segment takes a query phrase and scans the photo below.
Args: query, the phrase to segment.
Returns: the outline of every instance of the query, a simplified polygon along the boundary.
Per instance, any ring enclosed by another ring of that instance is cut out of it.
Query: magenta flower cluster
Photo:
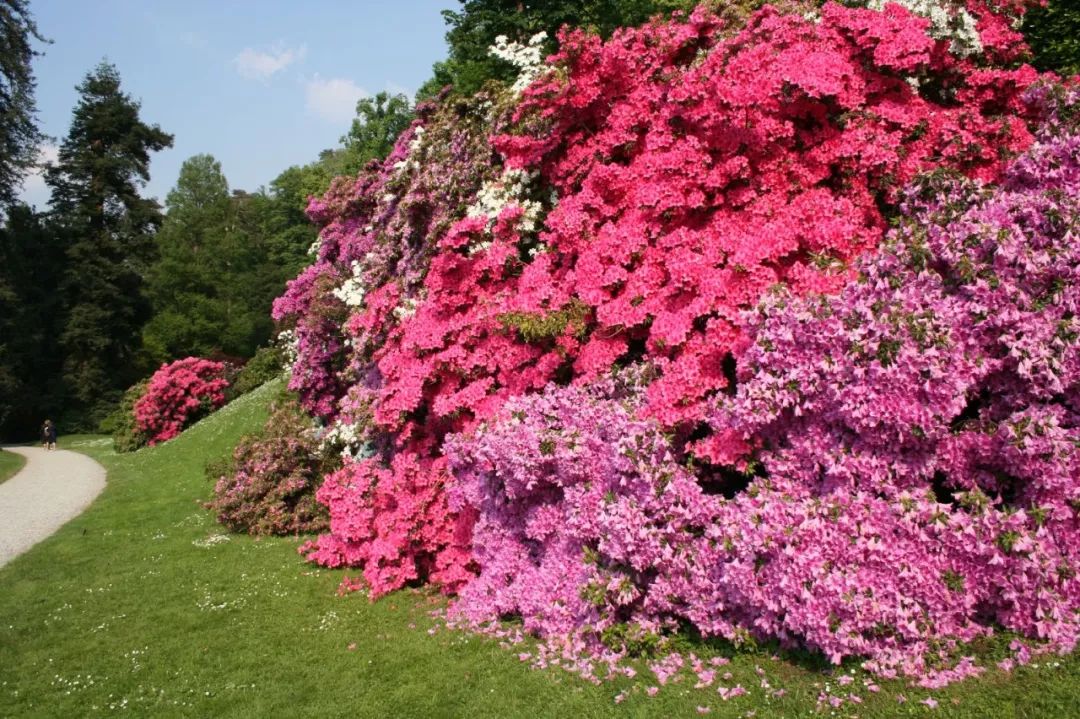
[[[880,253],[859,264],[859,278],[836,297],[795,298],[778,292],[750,322],[756,343],[741,357],[739,394],[717,403],[712,425],[750,446],[770,477],[753,501],[766,522],[741,536],[769,550],[767,571],[758,575],[763,593],[754,620],[774,634],[790,630],[794,609],[805,607],[794,564],[829,562],[816,576],[839,575],[844,579],[830,591],[816,586],[812,597],[831,606],[838,653],[865,653],[876,642],[891,653],[909,645],[920,651],[940,637],[968,638],[996,624],[1068,651],[1077,641],[1080,586],[1074,571],[1080,556],[1080,318],[1080,137],[1073,129],[1055,136],[1050,126],[1041,141],[1013,165],[999,187],[988,188],[940,174],[917,184],[909,194],[901,223]],[[847,545],[846,562],[822,552],[831,536]],[[832,511],[838,518],[801,538],[802,531]],[[771,570],[795,583],[768,587]],[[799,548],[797,562],[783,558],[786,548]],[[815,644],[829,651],[828,634]]]
[[[150,446],[168,440],[178,435],[189,424],[225,403],[225,391],[229,384],[225,377],[225,364],[195,357],[188,357],[162,366],[156,371],[149,381],[145,394],[135,403],[133,412],[138,431],[149,437]]]
[[[549,387],[542,393],[511,399],[494,422],[479,428],[475,434],[452,436],[444,447],[457,481],[450,488],[450,503],[460,511],[471,510],[479,514],[473,532],[473,551],[481,573],[461,590],[453,615],[479,627],[507,615],[521,616],[525,630],[540,636],[581,642],[583,648],[616,656],[625,653],[628,636],[643,641],[673,627],[697,592],[687,590],[700,583],[707,565],[702,538],[718,517],[719,501],[704,494],[694,475],[679,463],[655,421],[636,418],[642,406],[642,372],[623,371],[617,379],[605,379],[587,386]]]

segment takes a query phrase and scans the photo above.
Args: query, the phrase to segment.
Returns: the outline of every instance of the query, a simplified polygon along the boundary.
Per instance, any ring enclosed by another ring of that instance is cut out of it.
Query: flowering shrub
[[[521,616],[525,630],[558,643],[580,644],[580,670],[590,675],[589,658],[603,656],[613,659],[675,627],[690,603],[698,601],[700,580],[713,552],[701,535],[716,523],[723,499],[705,495],[693,474],[677,462],[656,421],[634,418],[640,403],[640,372],[583,386],[549,387],[544,393],[511,399],[492,423],[483,426],[473,435],[455,435],[447,441],[445,450],[457,480],[449,489],[452,505],[479,513],[473,533],[474,555],[481,573],[462,589],[451,616],[478,628],[508,615]]]
[[[204,506],[216,512],[219,521],[230,529],[255,535],[277,535],[325,531],[328,526],[327,511],[315,499],[315,492],[329,468],[320,455],[310,419],[300,409],[294,399],[286,398],[277,402],[260,435],[242,438],[227,465],[208,467],[207,474],[215,481],[214,498]]]
[[[719,398],[711,419],[719,435],[734,432],[764,469],[742,475],[746,488],[725,500],[732,474],[687,470],[655,422],[640,418],[640,384],[604,379],[590,386],[548,387],[543,394],[511,399],[492,421],[446,440],[445,450],[457,481],[449,487],[452,507],[478,512],[472,540],[480,574],[463,588],[451,614],[479,628],[508,615],[520,615],[525,629],[577,654],[576,668],[591,676],[591,659],[611,661],[685,622],[705,636],[771,639],[820,651],[837,663],[847,656],[865,656],[864,668],[887,676],[908,675],[931,687],[983,671],[969,658],[957,661],[963,643],[1004,627],[1060,651],[1072,650],[1078,638],[1080,527],[1080,271],[1080,134],[1051,118],[1035,147],[1014,163],[998,189],[943,172],[921,181],[906,195],[901,223],[880,252],[855,264],[857,279],[834,297],[777,291],[746,319],[753,345],[741,356],[737,393]],[[746,473],[749,457],[729,456]]]
[[[144,395],[135,402],[133,411],[137,430],[147,436],[149,446],[174,438],[188,425],[224,403],[228,381],[224,378],[225,364],[194,357],[189,357],[162,366],[150,379]]]
[[[764,634],[801,637],[832,655],[870,654],[879,668],[920,672],[919,658],[942,639],[969,639],[996,624],[1068,651],[1077,643],[1080,585],[1073,569],[1080,558],[1080,318],[1080,240],[1080,135],[1072,128],[1055,137],[1050,127],[1031,151],[1014,164],[998,190],[940,175],[918,184],[906,201],[904,218],[882,252],[859,265],[859,279],[836,297],[795,298],[781,293],[770,296],[751,325],[755,343],[741,358],[738,395],[720,402],[711,422],[759,448],[754,455],[769,473],[734,505],[721,532],[736,556],[717,581],[740,587],[743,618]],[[764,565],[750,572],[751,559]]]
[[[741,346],[738,312],[754,304],[767,287],[781,281],[799,292],[831,290],[843,283],[843,265],[878,242],[885,228],[881,208],[894,201],[896,190],[920,172],[935,166],[954,167],[975,178],[994,179],[1004,156],[1030,143],[1017,92],[1036,77],[1032,68],[984,71],[928,34],[928,21],[890,3],[882,12],[825,5],[818,22],[765,9],[752,16],[743,32],[720,41],[714,18],[699,11],[683,22],[618,33],[606,44],[579,31],[565,33],[555,63],[564,69],[530,85],[516,114],[523,131],[496,137],[495,144],[511,166],[538,170],[559,196],[540,239],[550,250],[528,266],[508,309],[537,315],[550,312],[577,298],[592,310],[588,337],[569,343],[577,375],[593,377],[640,344],[664,375],[649,388],[647,412],[668,426],[701,419],[707,397],[726,385],[720,359]]]
[[[468,518],[446,504],[442,438],[495,416],[506,401],[557,382],[590,381],[618,365],[646,358],[660,377],[646,389],[642,413],[686,437],[706,416],[710,398],[727,385],[723,359],[747,345],[740,316],[777,282],[799,294],[840,288],[853,258],[877,245],[886,228],[882,211],[898,201],[897,187],[925,169],[948,166],[977,179],[995,179],[1008,156],[1031,143],[1018,93],[1036,77],[1031,67],[997,70],[950,51],[948,40],[931,37],[929,21],[891,3],[882,12],[826,5],[818,22],[764,8],[740,31],[722,30],[716,18],[701,10],[686,19],[618,33],[606,44],[581,32],[565,32],[552,72],[543,73],[519,96],[507,90],[421,109],[387,161],[373,164],[354,181],[340,181],[309,210],[323,228],[315,261],[275,304],[275,317],[294,328],[297,353],[291,383],[306,408],[352,442],[351,461],[319,490],[331,513],[331,532],[305,548],[310,559],[332,566],[361,565],[377,594],[415,578],[440,579],[450,590],[469,576]],[[730,449],[723,433],[698,442],[698,455],[717,458]],[[994,38],[980,36],[984,48],[1000,46]]]

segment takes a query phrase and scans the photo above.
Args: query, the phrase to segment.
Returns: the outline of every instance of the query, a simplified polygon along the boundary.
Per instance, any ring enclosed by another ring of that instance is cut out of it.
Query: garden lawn
[[[843,671],[801,654],[774,655],[768,648],[737,652],[724,643],[683,643],[700,656],[729,655],[732,678],[718,683],[745,687],[749,694],[724,702],[714,688],[696,689],[688,675],[650,697],[646,689],[656,683],[644,667],[635,680],[621,679],[596,687],[558,669],[532,670],[516,658],[529,647],[501,648],[496,641],[447,630],[429,614],[445,606],[445,600],[425,590],[403,590],[372,603],[359,592],[340,596],[335,591],[344,573],[305,565],[296,552],[302,538],[262,539],[226,534],[200,506],[212,490],[203,473],[205,464],[228,453],[242,434],[256,430],[265,419],[267,402],[280,388],[274,382],[232,403],[167,444],[126,455],[114,454],[108,438],[68,437],[64,446],[93,456],[108,469],[108,486],[83,515],[0,571],[0,716],[94,716],[122,711],[141,716],[279,716],[514,717],[699,716],[699,706],[714,716],[814,716],[817,697],[827,684],[837,696],[858,695],[863,703],[823,708],[824,716],[1062,717],[1076,709],[1080,684],[1080,658],[1041,657],[1010,675],[994,669],[982,677],[936,692],[885,682],[878,693],[869,692],[859,671],[849,686],[837,684]],[[934,710],[920,702],[931,695],[940,705]],[[986,650],[1000,658],[1003,639]],[[758,667],[772,689],[762,690]]]
[[[16,474],[26,463],[26,459],[21,455],[0,449],[0,483],[2,483]]]

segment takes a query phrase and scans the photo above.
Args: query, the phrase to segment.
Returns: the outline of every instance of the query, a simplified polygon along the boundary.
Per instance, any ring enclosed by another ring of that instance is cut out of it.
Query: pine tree
[[[172,146],[172,136],[139,119],[140,104],[121,91],[119,74],[114,66],[103,62],[77,86],[80,96],[68,135],[60,147],[57,164],[46,170],[46,181],[51,190],[52,212],[66,248],[67,269],[61,286],[67,308],[60,343],[64,356],[63,379],[73,401],[71,424],[90,427],[102,417],[136,375],[135,362],[141,328],[148,316],[149,305],[143,294],[144,277],[155,254],[154,234],[163,219],[157,201],[139,196],[149,177],[150,153]]]
[[[36,163],[39,143],[43,140],[35,121],[35,83],[31,62],[39,53],[32,48],[31,41],[48,42],[40,34],[28,8],[27,0],[0,0],[0,205],[7,207],[13,203],[26,171]]]

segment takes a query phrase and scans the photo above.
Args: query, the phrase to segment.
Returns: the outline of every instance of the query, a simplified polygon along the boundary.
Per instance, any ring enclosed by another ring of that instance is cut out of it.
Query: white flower
[[[362,305],[365,297],[366,291],[361,279],[362,272],[362,268],[359,262],[354,260],[351,264],[352,272],[352,276],[346,279],[342,286],[333,290],[332,294],[339,299],[349,307],[358,307]]]
[[[408,298],[403,301],[402,305],[395,307],[392,313],[399,321],[403,320],[414,315],[419,304],[423,301],[424,297],[423,292],[418,298]]]
[[[320,443],[320,451],[325,452],[334,447],[341,447],[340,453],[343,458],[354,459],[370,455],[369,449],[362,443],[358,430],[358,425],[339,419],[326,429]]]
[[[522,232],[530,234],[538,230],[544,211],[544,207],[541,202],[529,198],[530,187],[538,176],[538,172],[528,172],[514,168],[506,168],[500,177],[483,185],[477,194],[475,202],[467,209],[467,216],[487,218],[489,231],[502,211],[510,206],[520,207],[523,211],[518,227]],[[474,254],[490,247],[490,243],[486,241],[470,246],[470,254]],[[552,206],[557,202],[557,196],[553,191],[550,197]]]
[[[505,34],[495,37],[495,44],[489,47],[490,54],[506,61],[518,68],[518,76],[512,87],[513,93],[520,93],[539,76],[544,67],[542,52],[542,46],[547,37],[546,32],[539,32],[531,37],[526,46],[516,42],[509,42]]]
[[[283,369],[287,372],[291,371],[298,359],[299,349],[298,350],[299,342],[294,330],[284,330],[277,335],[275,343],[282,351],[283,361]]]
[[[397,162],[393,165],[394,171],[400,173],[406,171],[419,169],[421,165],[418,159],[422,151],[422,142],[425,129],[423,126],[418,126],[414,129],[405,158]],[[392,197],[391,194],[386,197]]]

